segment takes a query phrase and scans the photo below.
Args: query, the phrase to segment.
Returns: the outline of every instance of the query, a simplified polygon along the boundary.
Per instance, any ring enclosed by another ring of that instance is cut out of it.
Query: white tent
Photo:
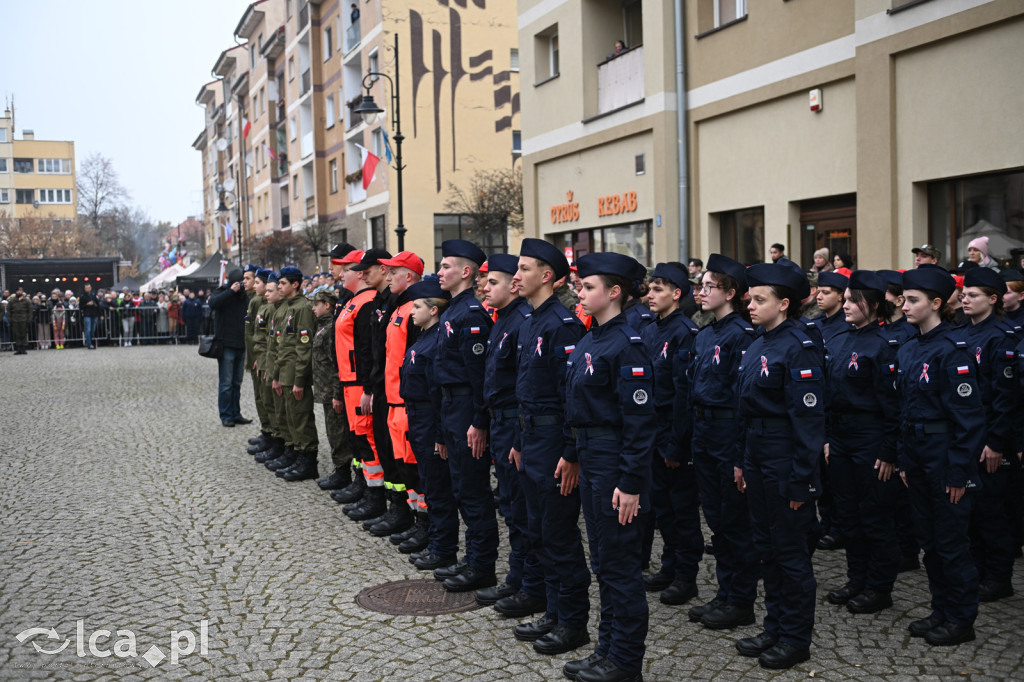
[[[141,286],[140,289],[142,292],[153,291],[169,286],[173,286],[174,282],[178,276],[187,275],[199,268],[200,264],[196,261],[186,267],[176,264],[170,266],[162,271],[152,279]]]

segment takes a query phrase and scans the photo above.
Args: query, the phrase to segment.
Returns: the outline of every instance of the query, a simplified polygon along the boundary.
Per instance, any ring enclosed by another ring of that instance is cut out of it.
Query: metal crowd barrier
[[[198,335],[213,334],[213,319],[209,306],[204,304],[202,308],[202,315],[196,319],[172,324],[166,311],[156,307],[142,307],[120,310],[113,308],[103,308],[93,331],[93,343],[98,346],[126,346],[166,344],[196,344]],[[37,309],[28,326],[29,348],[37,350],[56,349],[60,338],[65,348],[84,348],[84,324],[82,311],[78,309],[65,309],[62,322],[60,314],[48,309]],[[13,328],[9,318],[5,315],[0,322],[0,351],[13,351]]]

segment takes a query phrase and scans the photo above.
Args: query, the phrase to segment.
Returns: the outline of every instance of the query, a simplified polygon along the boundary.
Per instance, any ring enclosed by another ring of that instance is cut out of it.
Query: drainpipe
[[[689,212],[688,191],[688,134],[686,114],[687,102],[685,86],[685,41],[684,32],[685,26],[683,0],[674,0],[675,24],[676,88],[676,98],[678,174],[679,182],[678,192],[679,214],[679,261],[685,263],[690,256],[688,210]]]

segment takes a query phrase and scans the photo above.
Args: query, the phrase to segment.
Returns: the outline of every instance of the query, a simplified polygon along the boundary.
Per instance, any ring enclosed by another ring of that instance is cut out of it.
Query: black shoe
[[[837,605],[843,605],[862,592],[862,588],[855,586],[849,582],[840,588],[830,591],[827,595],[827,601],[832,604]]]
[[[376,525],[380,523],[389,523],[393,522],[399,512],[398,504],[395,501],[393,494],[389,493],[385,493],[385,497],[391,497],[391,502],[387,509],[377,518],[369,518],[365,520],[362,525],[363,529],[368,531]]]
[[[401,544],[415,533],[418,527],[414,524],[407,529],[393,533],[388,538],[390,543],[397,546]]]
[[[412,527],[415,521],[415,517],[411,512],[407,504],[404,500],[400,503],[395,503],[394,512],[391,519],[386,519],[382,522],[374,525],[369,528],[370,534],[376,537],[384,537],[389,536],[394,533],[399,533]]]
[[[975,640],[975,632],[972,624],[958,625],[946,622],[924,634],[924,638],[927,643],[934,646],[951,646]]]
[[[929,617],[912,622],[908,627],[908,629],[912,637],[923,637],[929,632],[945,623],[944,619],[939,615],[933,612]]]
[[[743,638],[737,641],[735,645],[739,654],[746,657],[758,657],[763,653],[774,647],[778,640],[767,632],[763,631],[755,637]]]
[[[692,607],[688,612],[688,618],[690,622],[698,623],[702,621],[703,616],[708,613],[723,607],[726,603],[723,598],[717,596],[705,604]]]
[[[518,589],[504,582],[503,584],[481,589],[475,594],[475,599],[478,604],[487,606],[496,604],[500,600],[518,593]]]
[[[368,519],[380,517],[386,510],[386,504],[383,488],[378,487],[368,488],[365,498],[345,514],[353,521],[364,521]]]
[[[255,454],[254,458],[257,463],[263,464],[280,456],[284,453],[284,441],[270,435],[267,440],[267,447],[263,450]]]
[[[469,565],[464,561],[461,562],[455,563],[438,568],[433,572],[435,579],[442,582],[448,579],[461,574]]]
[[[898,573],[901,573],[916,570],[920,568],[920,562],[917,555],[908,555],[901,558],[898,568]]]
[[[415,560],[414,566],[419,570],[426,571],[434,571],[441,568],[456,564],[457,560],[456,556],[441,556],[431,552],[426,552]]]
[[[670,586],[674,580],[673,576],[660,571],[656,573],[644,575],[643,579],[646,591],[651,592],[659,592]]]
[[[878,591],[868,588],[859,594],[851,598],[846,604],[847,608],[851,613],[858,614],[871,614],[879,612],[894,605],[889,591]]]
[[[698,595],[698,589],[695,582],[689,582],[682,580],[677,580],[661,592],[660,600],[663,604],[670,605],[683,605]]]
[[[330,493],[331,498],[335,501],[341,504],[352,504],[361,500],[365,494],[367,487],[364,476],[361,472],[357,472],[352,482],[347,486],[339,490],[335,490]]]
[[[545,615],[534,621],[517,625],[514,629],[514,635],[517,640],[522,641],[531,642],[536,641],[550,633],[557,625],[555,620]]]
[[[755,620],[753,606],[744,607],[731,604],[727,604],[717,609],[705,613],[701,620],[702,625],[710,629],[728,629],[753,624]]]
[[[704,545],[704,553],[711,556],[714,556],[715,552],[714,546],[712,541],[707,541]]]
[[[567,679],[576,680],[579,673],[583,670],[593,668],[598,662],[602,661],[605,657],[595,652],[586,658],[568,662],[562,667],[563,674]]]
[[[247,441],[249,445],[266,445],[267,434],[261,431],[258,437],[250,437]]]
[[[316,483],[321,490],[339,490],[344,488],[352,483],[351,468],[347,467],[338,467],[329,476],[319,479]]]
[[[1012,585],[1009,581],[1003,582],[983,581],[979,586],[979,602],[991,602],[1008,597],[1013,596],[1014,592]]]
[[[292,482],[313,479],[317,478],[319,474],[317,460],[317,452],[315,449],[299,453],[295,464],[283,473],[278,470],[277,475],[287,481]]]
[[[534,641],[533,648],[537,653],[554,656],[563,654],[576,649],[589,643],[590,639],[589,634],[586,628],[575,629],[559,624],[547,634]]]
[[[827,551],[840,549],[845,547],[845,541],[842,537],[830,534],[827,534],[817,541],[816,545],[817,549]]]
[[[515,592],[517,593],[502,598],[495,602],[493,607],[495,611],[504,616],[510,618],[520,618],[543,612],[546,608],[547,602],[545,597],[534,596],[524,592]]]
[[[280,469],[288,468],[294,464],[297,454],[291,447],[285,447],[283,454],[279,457],[275,459],[269,460],[263,466],[272,471],[276,471]]]
[[[642,682],[643,678],[642,672],[628,672],[617,667],[613,662],[606,658],[603,658],[592,666],[580,671],[575,678],[580,682]]]
[[[443,582],[443,586],[446,591],[454,593],[474,591],[495,586],[497,581],[494,569],[479,569],[473,566],[468,566],[458,575],[447,579]]]
[[[787,669],[801,662],[807,661],[810,657],[808,649],[799,649],[786,643],[780,642],[773,647],[762,653],[759,657],[759,664],[763,667],[769,669]]]
[[[241,417],[239,417],[232,420],[234,424],[243,425],[251,424],[254,420]]]
[[[222,420],[222,426],[227,427],[234,427],[235,425],[234,421],[228,420]]]
[[[418,551],[410,553],[407,558],[408,558],[409,563],[414,565],[419,559],[427,554],[425,550],[423,551]]]
[[[413,533],[406,538],[398,547],[399,552],[406,554],[413,553],[417,553],[425,549],[429,544],[429,523],[425,522],[419,522],[411,529]]]

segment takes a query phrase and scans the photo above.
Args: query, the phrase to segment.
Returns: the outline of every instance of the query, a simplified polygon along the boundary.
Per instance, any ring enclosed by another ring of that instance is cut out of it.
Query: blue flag
[[[390,142],[390,139],[385,129],[382,126],[381,131],[383,137],[385,150],[386,159],[389,164],[392,162],[392,154]]]

